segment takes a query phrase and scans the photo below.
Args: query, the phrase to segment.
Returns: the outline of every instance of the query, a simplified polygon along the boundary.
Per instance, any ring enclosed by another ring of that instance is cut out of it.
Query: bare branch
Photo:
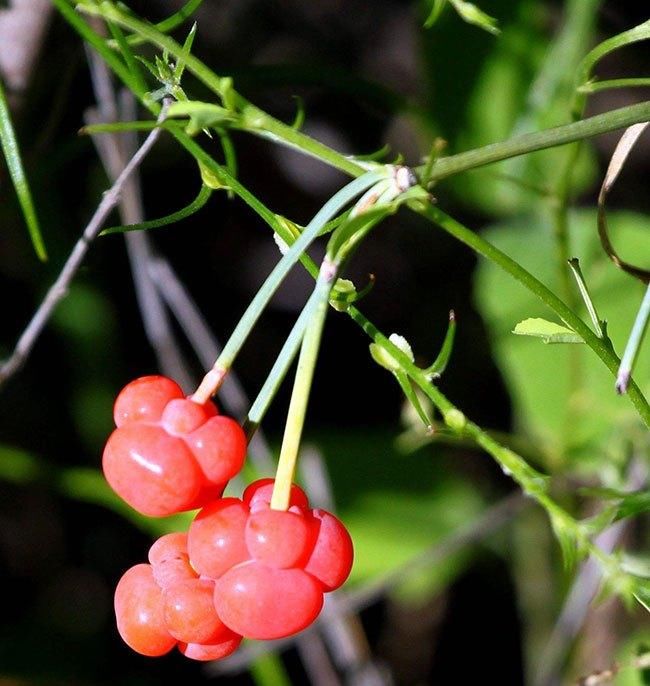
[[[118,203],[124,186],[132,173],[136,170],[160,136],[161,128],[156,128],[151,132],[120,174],[113,185],[104,195],[96,210],[73,249],[57,278],[21,336],[12,354],[0,367],[0,387],[21,368],[31,352],[37,340],[59,302],[65,297],[71,282],[84,259],[92,242],[96,238],[108,216]],[[167,110],[166,104],[162,109],[158,118],[159,123],[164,120]]]

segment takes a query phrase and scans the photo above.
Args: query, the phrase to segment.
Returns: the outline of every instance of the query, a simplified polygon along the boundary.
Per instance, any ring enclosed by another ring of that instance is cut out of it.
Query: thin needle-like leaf
[[[8,170],[14,186],[33,245],[37,255],[44,262],[47,258],[47,253],[45,247],[27,179],[24,170],[19,149],[3,87],[0,81],[0,141]]]

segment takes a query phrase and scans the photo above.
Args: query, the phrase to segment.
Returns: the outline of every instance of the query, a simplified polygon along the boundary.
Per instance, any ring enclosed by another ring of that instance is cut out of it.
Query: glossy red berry
[[[182,654],[191,659],[201,661],[208,661],[222,659],[233,653],[239,646],[243,638],[233,633],[231,638],[215,644],[201,644],[191,643],[189,644],[179,643],[179,649]]]
[[[171,584],[164,590],[163,596],[165,625],[172,636],[182,642],[187,643],[213,644],[233,637],[232,631],[226,627],[217,614],[213,601],[214,589],[214,581],[206,579],[197,579],[179,581]]]
[[[235,420],[222,415],[210,418],[201,426],[185,437],[186,442],[208,480],[214,483],[225,483],[239,473],[245,461],[247,446],[246,436],[241,426]]]
[[[279,569],[253,561],[234,566],[215,582],[214,602],[217,612],[227,626],[237,633],[249,638],[270,640],[289,636],[302,630],[315,620],[323,605],[322,587],[315,578],[299,569]]]
[[[187,445],[180,439],[170,435],[159,426],[133,422],[116,429],[111,435],[104,450],[103,467],[105,478],[116,493],[137,511],[149,516],[163,516],[188,509],[198,496],[205,481],[205,477]]]
[[[342,523],[334,515],[324,510],[316,509],[312,511],[313,518],[321,523],[316,542],[310,557],[304,568],[306,572],[316,577],[323,585],[326,591],[331,591],[341,586],[350,574],[353,562],[353,545],[351,537]]]
[[[165,535],[160,538],[151,546],[148,557],[156,583],[163,589],[178,582],[198,578],[197,574],[190,564],[187,548],[187,534],[179,532]]]
[[[306,516],[303,512],[280,511],[267,508],[250,513],[246,525],[245,535],[247,548],[252,557],[271,566],[279,568],[303,567],[314,547],[318,530],[311,518]]]
[[[200,574],[216,580],[227,570],[250,557],[246,546],[244,534],[249,511],[243,502],[235,498],[223,498],[209,505],[200,511],[190,526],[188,534],[188,553],[194,569]]]
[[[171,400],[185,397],[182,389],[172,380],[162,376],[145,376],[134,380],[123,388],[116,399],[114,407],[114,419],[116,426],[120,427],[130,422],[157,421],[161,418],[164,409]]]
[[[121,578],[116,588],[114,604],[118,630],[122,638],[134,651],[147,656],[159,656],[169,652],[178,642],[168,631],[164,620],[162,591],[156,583],[150,565],[140,564],[129,569]]]
[[[261,505],[267,506],[270,504],[275,480],[271,478],[264,478],[251,483],[245,490],[242,497],[243,502],[247,504],[252,511],[256,510]],[[292,484],[290,492],[290,506],[296,506],[305,509],[309,507],[308,498],[302,489],[295,484]]]

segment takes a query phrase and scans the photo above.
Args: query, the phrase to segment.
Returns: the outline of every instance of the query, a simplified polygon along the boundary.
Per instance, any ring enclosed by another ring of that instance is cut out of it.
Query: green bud
[[[395,372],[400,370],[401,366],[398,361],[383,348],[377,344],[373,343],[369,345],[371,355],[377,364],[390,371]],[[415,361],[410,344],[404,337],[394,333],[390,335],[389,340],[392,343],[408,356],[411,362]]]
[[[458,433],[463,433],[467,423],[467,417],[459,410],[454,408],[447,411],[444,415],[444,421],[449,428]]]

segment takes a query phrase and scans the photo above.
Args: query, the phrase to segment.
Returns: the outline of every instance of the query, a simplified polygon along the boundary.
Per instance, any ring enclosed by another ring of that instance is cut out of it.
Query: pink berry
[[[134,422],[154,422],[159,420],[167,403],[171,400],[184,397],[182,389],[172,380],[162,376],[145,376],[134,380],[125,386],[120,392],[115,402],[114,409],[114,419],[117,427]]]
[[[237,498],[223,498],[209,505],[200,511],[190,526],[188,534],[188,551],[192,565],[199,574],[215,579],[235,565],[248,559],[249,555],[245,542],[244,532],[249,512],[247,507]]]
[[[207,421],[208,415],[204,407],[186,398],[178,398],[169,401],[163,411],[161,421],[161,426],[169,433],[173,435],[182,435],[187,434],[197,429]]]
[[[207,479],[211,482],[224,484],[235,476],[241,469],[244,463],[247,449],[247,443],[245,434],[241,426],[234,420],[225,416],[216,416],[209,419],[202,425],[184,437]]]
[[[313,551],[304,569],[318,579],[323,585],[326,591],[331,591],[341,586],[348,577],[352,567],[353,559],[353,546],[351,538],[343,524],[332,514],[324,510],[314,509],[312,513],[313,517],[320,522],[320,527]]]
[[[160,538],[151,546],[148,557],[149,561],[152,566],[154,579],[160,588],[164,589],[173,584],[178,582],[197,578],[198,576],[190,564],[187,549],[187,534],[179,532],[165,535]]]
[[[251,483],[245,490],[243,494],[242,499],[249,507],[253,511],[257,509],[259,505],[269,505],[271,500],[274,483],[274,479],[270,478],[264,478]],[[295,484],[292,484],[290,494],[290,506],[297,506],[304,509],[309,508],[308,498],[302,489]]]
[[[243,638],[232,633],[232,637],[216,644],[201,644],[191,643],[189,644],[179,643],[179,649],[182,654],[191,659],[201,661],[208,661],[222,659],[233,653],[239,646]]]
[[[162,601],[162,592],[155,582],[150,565],[140,564],[129,569],[120,579],[115,592],[115,611],[118,630],[122,638],[134,651],[147,656],[160,656],[170,651],[177,642],[167,629],[164,621]]]
[[[205,477],[189,449],[181,439],[169,435],[160,427],[137,423],[129,423],[113,431],[104,449],[103,468],[106,479],[116,493],[137,511],[150,516],[164,516],[187,509],[198,496],[205,481]]]
[[[247,520],[245,534],[247,547],[252,557],[271,566],[279,568],[302,567],[306,562],[315,544],[317,529],[312,520],[301,513],[286,511],[280,511],[267,508],[252,512]]]
[[[216,643],[231,637],[232,633],[223,623],[217,614],[213,603],[214,581],[199,578],[173,583],[166,588],[163,595],[164,618],[166,626],[170,634],[180,641],[186,643]]]
[[[215,582],[214,602],[218,614],[229,628],[247,638],[269,640],[289,636],[302,630],[314,621],[322,608],[323,600],[322,587],[315,578],[299,569],[279,569],[253,561],[234,566]]]

